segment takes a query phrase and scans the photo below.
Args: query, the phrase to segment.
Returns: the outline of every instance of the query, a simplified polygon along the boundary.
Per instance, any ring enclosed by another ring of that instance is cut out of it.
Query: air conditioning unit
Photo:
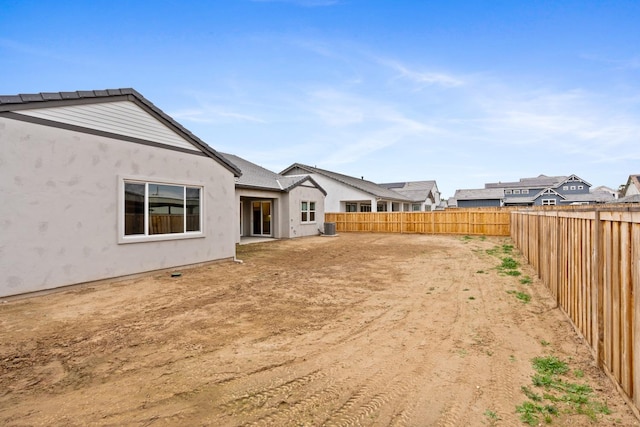
[[[325,222],[324,225],[324,232],[323,234],[327,236],[335,236],[336,234],[336,223],[332,222]]]

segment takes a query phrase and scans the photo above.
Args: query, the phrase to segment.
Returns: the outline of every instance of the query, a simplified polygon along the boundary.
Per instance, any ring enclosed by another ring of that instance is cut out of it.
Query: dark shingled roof
[[[565,176],[553,176],[539,175],[538,177],[526,178],[522,178],[516,182],[509,182],[487,183],[485,184],[485,188],[519,188],[526,187],[539,188],[556,187],[569,177]]]
[[[238,166],[243,175],[236,181],[236,186],[242,188],[262,189],[287,192],[299,185],[305,182],[309,182],[316,186],[326,197],[326,191],[319,186],[310,176],[286,176],[278,174],[242,158],[228,153],[219,153],[229,161]]]
[[[122,88],[120,89],[113,89],[69,92],[47,92],[32,94],[0,95],[0,113],[10,111],[33,108],[46,108],[48,103],[55,106],[80,104],[87,102],[98,102],[112,100],[108,98],[118,97],[132,101],[162,121],[179,134],[186,138],[204,153],[221,164],[237,176],[242,175],[239,169],[204,142],[132,88]]]
[[[483,189],[457,189],[453,197],[457,200],[471,200],[494,199],[502,199],[504,196],[504,189],[500,188],[487,188]]]

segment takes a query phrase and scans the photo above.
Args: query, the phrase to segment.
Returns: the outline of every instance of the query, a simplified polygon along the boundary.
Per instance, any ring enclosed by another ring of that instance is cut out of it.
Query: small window
[[[522,189],[521,192],[523,194],[529,194],[529,190],[527,189]]]
[[[514,189],[513,192],[513,194],[520,194],[520,190],[518,189]]]
[[[315,216],[316,212],[315,207],[315,202],[311,201],[301,201],[301,222],[306,223],[315,223]]]
[[[577,188],[579,190],[583,190],[584,188],[584,186],[582,185],[578,185]]]
[[[572,190],[576,190],[576,186],[575,185],[571,185],[573,186],[570,186],[571,191]]]
[[[567,185],[563,186],[563,190],[569,190],[569,186],[565,186]]]
[[[505,190],[505,194],[512,194],[512,190]]]
[[[542,199],[542,205],[556,205],[556,199]]]

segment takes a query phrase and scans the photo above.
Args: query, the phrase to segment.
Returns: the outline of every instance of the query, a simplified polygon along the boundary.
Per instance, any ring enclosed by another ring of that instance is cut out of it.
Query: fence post
[[[556,248],[555,252],[556,256],[556,269],[555,286],[555,290],[556,308],[558,308],[560,299],[559,291],[560,287],[560,282],[562,274],[561,269],[560,244],[561,237],[560,234],[560,224],[559,211],[556,210],[555,215],[556,219],[555,223],[556,243]]]
[[[543,222],[541,213],[536,213],[537,221],[537,231],[536,235],[537,249],[537,255],[536,260],[537,264],[536,267],[538,277],[541,277],[541,270],[542,266],[541,257],[541,244],[542,228],[541,223]]]
[[[603,291],[600,272],[600,257],[601,235],[600,210],[596,209],[594,213],[594,235],[592,259],[592,281],[591,285],[592,289],[592,316],[595,315],[595,319],[591,319],[593,329],[592,338],[594,353],[594,357],[599,368],[603,369],[603,361],[602,356],[604,348],[604,326],[603,297],[602,293]]]

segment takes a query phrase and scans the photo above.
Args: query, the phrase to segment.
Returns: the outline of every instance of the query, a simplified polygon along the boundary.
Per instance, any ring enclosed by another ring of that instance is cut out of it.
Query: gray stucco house
[[[236,192],[236,204],[239,214],[238,227],[236,231],[236,241],[240,243],[241,237],[250,236],[271,237],[279,239],[318,235],[319,230],[323,228],[325,191],[310,175],[296,176],[283,176],[232,154],[220,153],[229,161],[236,165],[242,171],[242,176],[237,179],[235,184]]]
[[[614,196],[610,193],[605,191],[590,191],[591,184],[576,175],[564,176],[553,176],[539,175],[538,177],[528,178],[523,178],[515,182],[486,183],[484,189],[477,189],[457,190],[454,196],[458,208],[477,207],[522,206],[557,205],[573,205],[603,203],[613,200]]]
[[[0,97],[0,201],[0,292],[1,297],[175,267],[233,258],[235,254],[237,208],[234,190],[235,181],[241,174],[239,169],[133,89],[43,93]]]
[[[280,174],[285,176],[294,177],[310,176],[326,191],[325,206],[325,212],[387,212],[409,210],[412,200],[395,191],[370,181],[302,164],[296,163],[283,170]]]

